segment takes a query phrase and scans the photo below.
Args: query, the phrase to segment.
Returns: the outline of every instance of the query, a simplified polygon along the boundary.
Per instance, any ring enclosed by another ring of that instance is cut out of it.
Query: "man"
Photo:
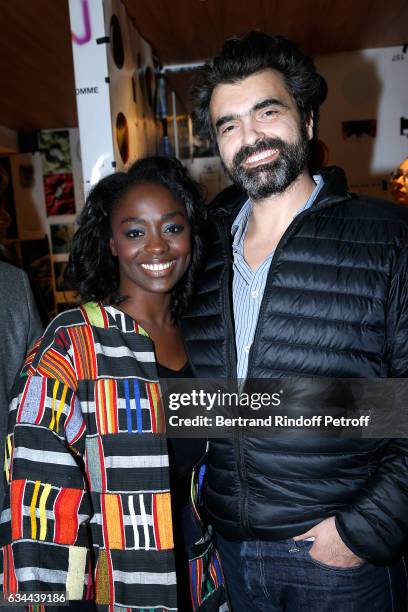
[[[196,125],[215,139],[223,164],[244,195],[213,209],[207,260],[194,301],[182,324],[189,356],[197,376],[248,379],[293,376],[347,378],[403,377],[408,375],[408,224],[404,209],[385,202],[348,193],[343,171],[333,167],[311,175],[310,155],[317,137],[319,107],[326,95],[326,85],[313,64],[292,42],[282,38],[255,32],[226,42],[221,54],[202,68],[193,92]],[[210,440],[204,500],[215,531],[234,612],[253,610],[316,612],[406,611],[406,573],[401,557],[408,538],[408,440],[319,438],[245,438],[239,433],[229,439]]]
[[[0,306],[0,333],[1,337],[0,352],[0,445],[4,456],[4,445],[7,428],[9,405],[12,395],[11,390],[17,374],[20,370],[27,352],[42,333],[42,326],[27,276],[22,270],[5,262],[0,260],[0,289],[1,293]],[[3,501],[4,489],[3,476],[0,480],[0,511]],[[0,259],[2,256],[2,251],[0,247]]]
[[[396,171],[392,175],[390,180],[391,192],[394,199],[397,203],[403,205],[408,206],[408,157],[401,162]]]

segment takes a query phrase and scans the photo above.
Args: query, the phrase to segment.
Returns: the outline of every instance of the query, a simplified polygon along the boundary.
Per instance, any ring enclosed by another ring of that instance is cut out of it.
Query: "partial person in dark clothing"
[[[27,353],[32,346],[42,333],[42,326],[27,276],[23,270],[0,260],[0,336],[1,340],[0,345],[0,445],[3,450],[7,426],[8,409],[12,394],[12,386]],[[0,505],[4,495],[3,478],[0,478]]]
[[[202,66],[193,93],[196,128],[216,141],[223,164],[244,195],[218,200],[220,206],[210,210],[209,249],[198,291],[182,321],[183,335],[194,373],[199,377],[252,379],[289,377],[369,378],[408,377],[408,219],[405,209],[384,201],[348,193],[345,175],[339,168],[313,169],[310,155],[316,141],[320,107],[328,88],[312,62],[295,44],[281,37],[255,32],[226,42],[219,56]],[[203,500],[215,529],[234,612],[263,611],[284,612],[403,612],[407,605],[407,573],[402,556],[408,542],[408,440],[290,437],[250,438],[240,434],[232,438],[210,440]]]

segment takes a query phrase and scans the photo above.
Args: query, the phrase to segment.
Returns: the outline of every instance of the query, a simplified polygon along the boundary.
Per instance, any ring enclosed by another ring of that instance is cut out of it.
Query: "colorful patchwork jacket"
[[[114,307],[90,303],[57,316],[27,359],[20,378],[17,394],[10,407],[8,436],[6,442],[5,471],[8,485],[1,516],[0,543],[0,570],[4,592],[67,591],[70,600],[93,599],[101,610],[177,610],[167,444],[164,435],[165,424],[152,342],[144,330],[130,317]],[[207,534],[200,534],[191,550],[190,574],[194,610],[226,610],[219,559]]]

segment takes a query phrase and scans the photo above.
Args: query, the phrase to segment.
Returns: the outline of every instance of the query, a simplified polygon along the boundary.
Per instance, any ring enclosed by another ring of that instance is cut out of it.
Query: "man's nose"
[[[263,126],[261,126],[252,118],[248,117],[244,123],[242,127],[243,139],[243,143],[247,145],[251,145],[255,144],[258,140],[262,140],[265,136],[263,129]]]

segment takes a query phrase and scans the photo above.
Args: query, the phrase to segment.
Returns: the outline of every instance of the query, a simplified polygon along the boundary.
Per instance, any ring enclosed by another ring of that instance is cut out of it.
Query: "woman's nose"
[[[165,252],[168,248],[167,242],[164,237],[160,234],[154,234],[149,237],[149,239],[145,245],[145,250],[153,254],[159,254]]]

